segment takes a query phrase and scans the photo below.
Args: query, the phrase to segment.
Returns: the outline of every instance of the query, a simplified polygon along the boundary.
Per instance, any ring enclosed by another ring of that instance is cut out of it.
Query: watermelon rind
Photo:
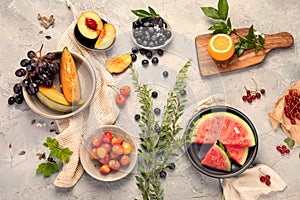
[[[228,153],[230,159],[231,159],[235,162],[240,165],[244,165],[247,159],[249,151],[249,147],[244,147],[228,145],[224,145],[227,153]]]
[[[208,151],[205,155],[201,162],[201,164],[212,168],[224,171],[230,172],[231,170],[231,162],[226,152],[219,146],[218,146],[216,142]]]

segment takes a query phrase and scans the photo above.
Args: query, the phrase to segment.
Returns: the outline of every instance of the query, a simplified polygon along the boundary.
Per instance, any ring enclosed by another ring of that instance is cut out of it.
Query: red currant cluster
[[[268,175],[261,175],[260,178],[260,182],[265,183],[265,185],[270,186],[271,184],[270,178],[272,178]]]
[[[253,79],[252,79],[255,84],[255,90],[253,90],[253,91],[246,88],[246,86],[244,86],[245,90],[246,90],[246,94],[242,96],[242,100],[246,102],[247,101],[248,103],[252,103],[254,100],[259,99],[262,97],[260,96],[265,94],[265,89],[261,89],[259,90],[257,86],[257,82]]]
[[[294,125],[295,123],[296,125],[296,119],[300,120],[300,95],[298,91],[294,89],[290,89],[288,94],[285,97],[285,102],[284,113],[287,118],[290,119],[290,123]]]
[[[251,91],[245,88],[246,90],[246,95],[243,95],[242,98],[243,101],[247,101],[248,103],[252,103],[254,100],[259,99],[262,97],[260,96],[265,94],[265,89],[261,89],[260,91]]]
[[[277,146],[276,149],[282,154],[289,154],[290,153],[290,149],[286,147],[288,146],[285,145],[281,145],[283,146]]]

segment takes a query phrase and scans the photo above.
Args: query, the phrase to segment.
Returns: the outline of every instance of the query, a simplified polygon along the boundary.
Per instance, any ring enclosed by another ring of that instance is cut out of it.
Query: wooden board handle
[[[282,32],[274,34],[269,34],[265,35],[265,48],[267,52],[268,52],[274,49],[281,48],[287,48],[293,45],[294,41],[294,39],[292,35],[290,33],[286,32]]]

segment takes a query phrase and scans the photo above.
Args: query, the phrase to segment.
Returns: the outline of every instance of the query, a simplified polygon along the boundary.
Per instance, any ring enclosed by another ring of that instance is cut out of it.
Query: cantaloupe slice
[[[60,70],[60,80],[63,94],[64,94],[66,100],[71,104],[75,104],[79,102],[81,98],[81,92],[80,83],[77,70],[76,65],[71,53],[69,51],[67,47],[64,47],[61,57]]]

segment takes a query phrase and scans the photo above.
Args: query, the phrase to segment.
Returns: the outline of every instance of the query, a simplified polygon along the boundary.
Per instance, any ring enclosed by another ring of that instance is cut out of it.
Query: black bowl
[[[186,136],[185,150],[189,159],[194,167],[200,172],[208,176],[215,178],[231,178],[236,176],[240,174],[250,167],[256,156],[258,149],[258,138],[256,130],[254,126],[248,117],[237,109],[227,106],[223,106],[217,105],[219,106],[212,106],[201,111],[194,116],[190,121],[185,132]],[[255,139],[256,145],[252,147],[249,147],[248,155],[246,161],[242,166],[232,162],[232,170],[229,172],[216,169],[206,166],[201,164],[201,161],[205,155],[212,145],[213,144],[202,144],[190,143],[189,141],[191,133],[193,127],[195,122],[204,115],[215,112],[225,112],[233,114],[239,117],[245,121],[249,125],[253,132]]]

